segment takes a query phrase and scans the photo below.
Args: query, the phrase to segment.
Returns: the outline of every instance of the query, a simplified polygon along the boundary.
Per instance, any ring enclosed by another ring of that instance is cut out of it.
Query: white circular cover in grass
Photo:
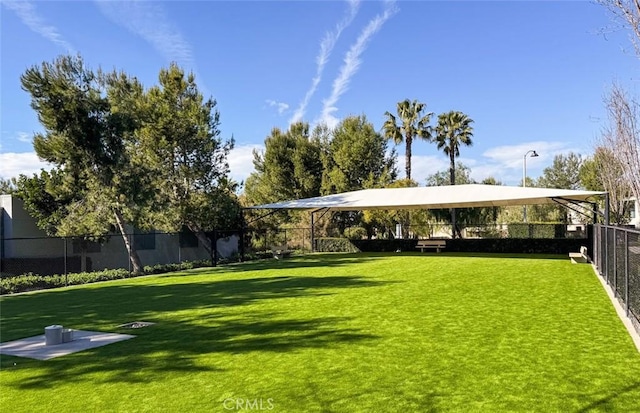
[[[123,324],[116,326],[119,328],[133,328],[133,329],[146,327],[156,324],[152,322],[138,321],[133,321],[135,322],[131,322]]]

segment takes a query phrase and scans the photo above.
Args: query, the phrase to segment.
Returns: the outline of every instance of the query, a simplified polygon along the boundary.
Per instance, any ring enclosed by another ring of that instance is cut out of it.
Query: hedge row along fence
[[[150,266],[145,266],[143,273],[137,275],[131,274],[125,269],[110,269],[101,271],[73,273],[68,274],[44,276],[36,274],[30,273],[17,276],[7,277],[0,279],[0,295],[54,288],[91,283],[102,281],[121,279],[144,275],[156,274],[190,269],[209,266],[211,265],[211,261],[194,261],[171,264],[166,264]]]

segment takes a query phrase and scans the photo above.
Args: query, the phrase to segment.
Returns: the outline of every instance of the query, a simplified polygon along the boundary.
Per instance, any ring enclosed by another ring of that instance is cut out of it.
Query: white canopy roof
[[[606,194],[605,192],[570,190],[546,188],[529,188],[493,185],[469,184],[467,185],[423,187],[369,189],[311,198],[274,203],[249,207],[255,209],[293,209],[312,210],[329,209],[335,211],[366,210],[377,209],[393,210],[398,209],[432,209],[526,205],[555,203],[556,201],[593,202],[595,198]]]

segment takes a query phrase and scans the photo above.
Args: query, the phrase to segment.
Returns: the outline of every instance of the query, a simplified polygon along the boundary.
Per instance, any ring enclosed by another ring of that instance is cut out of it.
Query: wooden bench
[[[587,253],[587,247],[583,246],[581,247],[580,248],[580,252],[571,252],[570,251],[569,256],[571,260],[571,263],[575,264],[580,263],[587,263],[589,260]]]
[[[425,249],[435,249],[439,253],[441,249],[447,248],[446,247],[446,241],[444,240],[419,240],[415,248],[419,248],[423,253]]]
[[[274,258],[279,259],[281,259],[291,254],[291,252],[286,245],[280,245],[278,246],[271,246],[271,250]]]

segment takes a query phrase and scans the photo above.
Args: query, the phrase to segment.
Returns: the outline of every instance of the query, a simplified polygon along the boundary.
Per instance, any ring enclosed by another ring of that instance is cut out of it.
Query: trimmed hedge
[[[356,245],[356,241],[352,241],[346,238],[317,238],[315,241],[315,252],[344,252],[348,253],[353,252],[360,252],[360,249]]]
[[[402,251],[415,251],[416,249],[417,240],[411,239],[365,239],[361,240],[353,240],[352,242],[360,251],[367,252],[394,252],[399,250]]]
[[[580,246],[587,246],[591,254],[593,242],[587,239],[525,239],[516,238],[512,239],[447,239],[444,251],[453,252],[522,253],[541,254],[566,254],[580,250]],[[418,240],[404,239],[395,239],[393,240],[355,240],[351,241],[360,251],[368,252],[418,251],[416,247]]]
[[[60,274],[46,276],[30,273],[11,277],[7,277],[0,279],[0,295],[16,293],[37,290],[63,287],[69,285],[77,285],[110,280],[120,279],[137,276],[170,272],[210,266],[210,261],[196,261],[190,262],[186,261],[178,264],[162,264],[151,266],[145,266],[143,273],[136,275],[130,275],[127,269],[107,269],[100,271],[90,272],[70,273],[66,275]]]
[[[540,238],[545,239],[564,238],[565,225],[559,224],[535,224],[513,223],[508,225],[508,237],[513,239],[532,238],[538,239]]]
[[[593,241],[586,239],[522,239],[516,238],[514,239],[463,239],[447,240],[447,247],[444,251],[457,252],[477,252],[500,253],[517,253],[540,254],[567,254],[570,252],[578,252],[581,246],[587,246],[590,255],[593,253],[592,249]]]

